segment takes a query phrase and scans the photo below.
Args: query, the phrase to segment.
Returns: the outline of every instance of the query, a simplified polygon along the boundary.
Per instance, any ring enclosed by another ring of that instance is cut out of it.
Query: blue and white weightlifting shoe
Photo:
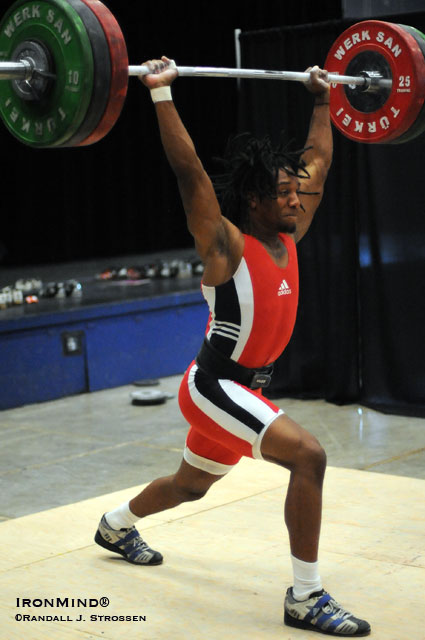
[[[303,601],[298,601],[293,598],[292,586],[287,591],[284,606],[284,623],[289,626],[301,629],[314,631],[329,635],[347,637],[359,637],[368,635],[370,632],[370,626],[368,622],[357,618],[347,611],[340,605],[324,590],[319,591],[312,593],[308,599]]]
[[[135,527],[128,528],[117,530],[110,527],[106,520],[105,515],[103,515],[94,539],[97,544],[110,551],[121,554],[126,560],[132,563],[142,565],[157,565],[163,563],[163,557],[161,553],[150,548],[148,544],[143,540]]]

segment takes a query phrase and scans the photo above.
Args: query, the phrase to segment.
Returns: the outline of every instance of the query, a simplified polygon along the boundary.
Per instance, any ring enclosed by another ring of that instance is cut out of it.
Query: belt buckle
[[[250,387],[253,388],[265,387],[269,386],[269,385],[271,381],[271,375],[261,373],[257,373],[253,376]]]

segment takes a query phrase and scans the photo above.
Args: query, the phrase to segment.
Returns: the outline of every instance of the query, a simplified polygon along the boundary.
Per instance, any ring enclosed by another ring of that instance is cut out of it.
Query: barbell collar
[[[194,76],[205,77],[217,77],[263,79],[268,79],[292,81],[307,82],[310,78],[310,74],[306,72],[301,72],[247,69],[212,67],[197,67],[179,66],[177,69],[179,76],[184,77]],[[370,84],[369,79],[363,76],[347,76],[336,74],[328,74],[328,82],[335,84],[347,84],[366,87]],[[145,65],[129,65],[129,76],[140,76],[149,74],[151,70]],[[391,88],[392,84],[391,79],[382,78],[378,79],[374,78],[374,85],[386,88]]]
[[[30,61],[26,60],[15,62],[10,61],[6,62],[0,62],[0,80],[30,80],[33,74],[34,68]]]

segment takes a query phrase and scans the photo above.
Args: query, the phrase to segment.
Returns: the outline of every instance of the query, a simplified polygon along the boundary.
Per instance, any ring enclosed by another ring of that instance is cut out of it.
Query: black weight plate
[[[160,382],[159,379],[141,379],[133,382],[134,385],[139,387],[154,386],[158,386]]]
[[[425,130],[425,102],[413,125],[403,134],[398,138],[390,142],[390,144],[398,144],[410,141],[422,134]],[[413,36],[417,42],[421,50],[425,60],[425,34],[410,26],[398,24],[401,27]]]
[[[97,127],[102,117],[108,102],[109,98],[111,79],[111,66],[109,48],[107,40],[102,27],[98,19],[90,7],[80,0],[68,0],[69,3],[78,14],[83,22],[91,43],[93,55],[94,69],[92,98],[85,117],[78,131],[66,141],[59,146],[62,147],[72,147],[77,146],[91,134]]]
[[[134,391],[130,393],[131,400],[133,405],[140,406],[145,406],[156,405],[165,403],[168,396],[164,393],[158,390],[146,389],[138,391]]]

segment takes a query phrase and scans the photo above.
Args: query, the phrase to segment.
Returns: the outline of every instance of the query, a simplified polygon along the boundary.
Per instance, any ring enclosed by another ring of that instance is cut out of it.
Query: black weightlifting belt
[[[219,379],[229,379],[252,389],[263,387],[267,387],[270,383],[273,370],[273,364],[261,368],[255,369],[248,368],[227,357],[210,344],[210,342],[205,338],[202,346],[196,358],[196,362],[199,368],[209,375]]]

